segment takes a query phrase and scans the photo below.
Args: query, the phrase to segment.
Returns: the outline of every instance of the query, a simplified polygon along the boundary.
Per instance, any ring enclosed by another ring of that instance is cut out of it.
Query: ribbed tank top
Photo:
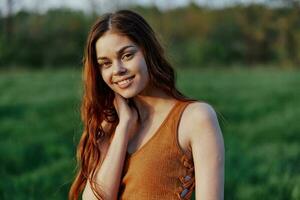
[[[178,128],[182,113],[186,106],[194,100],[189,101],[177,101],[154,135],[142,147],[132,154],[127,152],[122,175],[118,197],[118,199],[127,200],[177,200],[179,199],[186,200],[190,199],[195,187],[194,165],[191,150],[189,150],[189,153],[183,151],[178,142]]]

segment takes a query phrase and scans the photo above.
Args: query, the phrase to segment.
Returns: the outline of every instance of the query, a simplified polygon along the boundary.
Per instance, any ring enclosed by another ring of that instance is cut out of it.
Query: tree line
[[[145,17],[154,28],[163,44],[172,63],[178,68],[196,67],[242,65],[249,67],[259,65],[273,65],[281,67],[299,67],[300,61],[300,10],[298,6],[290,6],[272,7],[258,4],[244,5],[237,5],[220,9],[205,8],[192,3],[185,7],[162,11],[155,7],[131,7]],[[98,16],[94,14],[89,16],[82,12],[63,8],[65,9],[52,9],[43,14],[35,12],[21,11],[13,15],[0,18],[0,67],[8,67],[12,66],[19,67],[29,66],[35,68],[40,68],[44,67],[57,68],[64,66],[80,66],[87,34],[91,25]]]

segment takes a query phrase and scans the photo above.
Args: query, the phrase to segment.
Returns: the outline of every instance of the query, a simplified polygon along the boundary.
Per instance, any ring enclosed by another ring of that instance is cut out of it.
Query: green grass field
[[[300,71],[293,70],[287,71],[282,71],[275,69],[254,69],[250,70],[234,69],[215,69],[213,70],[192,70],[178,71],[178,87],[187,95],[210,103],[219,114],[219,119],[223,132],[226,151],[225,200],[251,200],[255,199],[274,200],[300,200]],[[81,90],[81,77],[80,70],[61,70],[31,71],[0,71],[0,168],[0,199],[6,200],[57,199],[66,199],[68,190],[75,171],[75,149],[81,132],[80,115],[79,111]]]

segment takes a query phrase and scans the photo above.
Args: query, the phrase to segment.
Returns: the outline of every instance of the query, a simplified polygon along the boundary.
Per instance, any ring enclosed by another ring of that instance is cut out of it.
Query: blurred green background
[[[177,85],[186,95],[208,102],[217,110],[224,137],[226,158],[225,181],[225,199],[232,200],[239,199],[300,200],[300,70],[300,3],[295,0],[271,0],[258,3],[242,1],[227,1],[226,5],[219,1],[206,1],[202,4],[197,1],[188,1],[182,6],[172,6],[175,2],[168,1],[163,5],[154,3],[144,4],[133,1],[120,2],[115,0],[105,4],[101,1],[85,1],[90,7],[89,11],[74,9],[68,6],[54,7],[45,10],[36,5],[33,10],[18,5],[23,1],[3,0],[0,4],[7,9],[0,9],[0,162],[0,199],[66,199],[68,190],[75,174],[75,151],[82,129],[79,111],[82,91],[81,63],[84,45],[89,28],[98,16],[105,11],[123,8],[129,8],[135,10],[145,17],[155,30],[177,72]]]

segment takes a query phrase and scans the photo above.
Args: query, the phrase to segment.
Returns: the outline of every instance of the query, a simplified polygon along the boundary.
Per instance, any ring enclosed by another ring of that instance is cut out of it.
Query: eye
[[[101,68],[104,67],[102,68],[107,68],[112,64],[109,62],[102,62],[104,63],[99,63],[99,67]]]
[[[122,60],[126,60],[125,61],[129,60],[133,57],[133,53],[127,53],[122,56]]]

